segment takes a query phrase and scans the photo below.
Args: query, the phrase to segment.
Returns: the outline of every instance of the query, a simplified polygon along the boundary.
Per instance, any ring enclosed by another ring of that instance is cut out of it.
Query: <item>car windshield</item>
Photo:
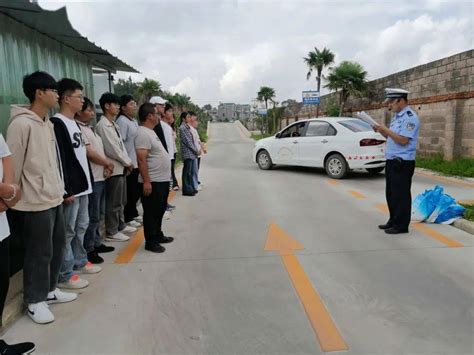
[[[354,132],[360,132],[373,131],[373,128],[367,123],[363,121],[358,119],[353,119],[355,120],[351,120],[339,121],[339,124],[345,127]]]

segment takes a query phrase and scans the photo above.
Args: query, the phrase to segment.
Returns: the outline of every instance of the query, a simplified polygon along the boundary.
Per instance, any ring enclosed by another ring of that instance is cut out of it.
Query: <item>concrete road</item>
[[[244,138],[234,124],[212,124],[209,155],[203,158],[201,178],[205,188],[195,197],[177,196],[173,202],[177,208],[171,219],[165,223],[165,232],[177,238],[162,255],[145,252],[141,246],[135,254],[129,245],[115,243],[122,253],[130,253],[131,261],[124,264],[114,263],[116,255],[106,255],[103,273],[86,277],[91,283],[74,303],[50,306],[58,319],[50,325],[36,325],[26,317],[19,319],[3,336],[8,341],[30,340],[36,342],[39,354],[321,354],[321,341],[337,332],[351,354],[473,354],[474,274],[473,236],[448,226],[432,226],[428,229],[412,227],[409,235],[387,237],[376,225],[385,222],[383,189],[385,179],[362,174],[334,183],[321,170],[281,168],[262,172],[251,160],[252,142]],[[302,244],[304,250],[285,250],[283,258],[277,252],[264,250],[270,223],[286,231],[286,237]],[[473,199],[473,190],[463,186],[445,184],[448,193],[467,199]],[[439,182],[425,177],[415,177],[414,193]],[[314,324],[329,316],[335,327],[330,329],[328,323]],[[296,257],[293,264],[283,262],[292,252]],[[318,298],[324,306],[314,312]]]

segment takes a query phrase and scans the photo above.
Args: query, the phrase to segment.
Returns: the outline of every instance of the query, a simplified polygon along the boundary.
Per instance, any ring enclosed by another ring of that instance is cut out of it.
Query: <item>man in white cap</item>
[[[407,97],[409,92],[402,89],[386,88],[386,101],[388,104],[389,109],[395,112],[395,116],[393,117],[389,128],[384,125],[380,125],[374,126],[374,130],[381,133],[387,140],[386,153],[386,198],[390,214],[388,223],[378,226],[388,234],[394,234],[407,233],[411,215],[411,188],[412,178],[415,168],[415,161],[419,127],[419,119],[416,113],[408,106]]]
[[[164,114],[165,105],[167,101],[161,97],[159,96],[154,96],[150,98],[149,103],[152,103],[155,107],[155,111],[157,112],[159,120],[158,119],[158,123],[155,127],[154,130],[167,152],[168,152],[168,148],[166,142],[165,136],[162,127],[160,123],[162,118]]]

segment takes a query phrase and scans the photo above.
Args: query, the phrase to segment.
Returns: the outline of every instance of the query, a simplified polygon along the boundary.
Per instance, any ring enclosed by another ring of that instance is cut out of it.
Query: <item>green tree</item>
[[[161,84],[158,81],[151,79],[144,78],[146,79],[143,82],[139,83],[136,92],[137,98],[138,96],[138,101],[140,104],[146,102],[153,96],[162,94]]]
[[[118,81],[114,86],[114,90],[115,94],[119,96],[126,95],[131,95],[135,97],[139,84],[135,82],[132,81],[131,77],[129,77],[128,80],[120,79]]]
[[[342,116],[346,102],[349,96],[362,96],[367,92],[369,87],[367,79],[367,73],[359,63],[347,61],[343,61],[339,66],[332,68],[326,79],[328,84],[324,86],[332,91],[336,91],[340,90],[339,97],[339,116]]]
[[[267,132],[269,132],[268,111],[268,101],[273,102],[276,95],[274,89],[270,87],[264,86],[262,86],[258,92],[257,95],[257,99],[259,102],[263,102],[265,103],[265,107],[267,111],[267,122],[266,126],[267,128]]]
[[[317,89],[320,93],[322,72],[324,68],[334,63],[334,54],[328,49],[324,47],[321,51],[315,46],[314,51],[309,52],[307,57],[302,58],[309,68],[306,78],[309,80],[315,69],[316,73]],[[317,105],[316,117],[319,117],[319,111],[320,107]]]

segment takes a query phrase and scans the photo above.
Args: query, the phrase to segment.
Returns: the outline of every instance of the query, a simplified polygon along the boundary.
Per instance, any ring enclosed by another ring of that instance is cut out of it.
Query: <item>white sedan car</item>
[[[374,132],[370,125],[357,118],[329,117],[315,119],[301,120],[290,125],[272,137],[265,138],[256,142],[253,154],[254,160],[262,170],[269,170],[275,165],[287,165],[325,168],[328,175],[332,178],[341,179],[352,169],[364,169],[373,175],[381,172],[385,166],[385,139],[381,134]]]

